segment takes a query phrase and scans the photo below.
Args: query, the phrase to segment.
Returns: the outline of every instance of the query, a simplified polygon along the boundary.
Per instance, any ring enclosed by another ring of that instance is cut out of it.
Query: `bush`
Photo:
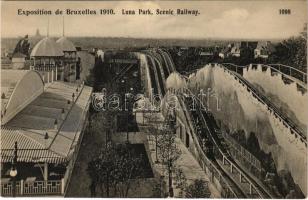
[[[186,191],[186,198],[209,198],[211,193],[210,192],[208,187],[207,182],[201,179],[196,179],[192,184],[187,187],[185,193]]]

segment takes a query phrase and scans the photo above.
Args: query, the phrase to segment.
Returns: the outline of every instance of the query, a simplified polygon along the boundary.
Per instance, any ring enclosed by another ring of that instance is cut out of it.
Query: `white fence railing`
[[[63,186],[63,182],[64,182],[62,178],[61,180],[54,180],[42,181],[26,182],[22,180],[20,181],[16,181],[15,192],[16,192],[15,196],[21,196],[26,195],[24,196],[31,195],[33,196],[38,195],[62,195],[64,192]],[[11,181],[6,183],[1,183],[1,196],[13,196],[13,182]]]

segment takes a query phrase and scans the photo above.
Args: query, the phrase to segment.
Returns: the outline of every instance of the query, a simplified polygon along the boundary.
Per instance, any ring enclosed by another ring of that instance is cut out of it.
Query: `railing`
[[[262,169],[261,162],[252,154],[235,141],[230,135],[225,132],[222,132],[222,136],[223,136],[231,151],[230,152],[234,158],[239,160],[241,162],[248,163],[250,167],[251,165],[253,168],[249,170],[258,177],[260,178],[261,177]]]
[[[87,121],[86,124],[79,123],[79,127],[78,130],[80,130],[80,136],[79,136],[77,144],[76,144],[74,152],[72,157],[67,167],[67,170],[64,176],[63,181],[64,187],[63,185],[64,191],[63,193],[65,197],[65,195],[68,189],[68,187],[70,183],[71,178],[76,162],[82,141],[84,135],[85,129],[87,126],[88,120],[87,122],[89,112],[90,100],[89,100],[85,108],[86,112],[84,114],[84,119]],[[80,93],[81,95],[81,92]]]
[[[195,145],[198,152],[199,157],[198,161],[200,164],[202,168],[207,174],[210,172],[212,173],[213,177],[211,177],[211,181],[215,184],[214,177],[224,189],[222,192],[223,192],[222,196],[226,198],[239,198],[240,196],[236,193],[234,189],[229,183],[223,175],[222,173],[210,159],[208,159],[204,153],[203,149],[201,147],[197,138],[198,137],[196,133],[195,132],[196,128],[195,123],[192,123],[193,129],[193,130],[189,127],[191,134],[193,140]],[[187,109],[183,108],[183,111],[187,121],[189,119],[186,115],[186,110]]]
[[[263,104],[266,105],[270,112],[274,112],[274,116],[278,118],[280,122],[281,120],[283,124],[283,125],[289,129],[290,129],[291,134],[295,134],[295,138],[300,137],[300,141],[304,143],[304,144],[307,149],[307,139],[302,130],[301,130],[296,126],[294,122],[287,117],[284,116],[280,111],[272,102],[267,99],[267,97],[262,94],[255,89],[254,86],[237,73],[234,73],[234,71],[225,65],[221,65],[232,74],[236,80],[238,80],[240,84],[247,87],[248,92],[249,92],[259,101]]]
[[[56,66],[57,65],[52,64],[48,64],[42,65],[44,64],[40,65],[37,64],[33,66],[30,66],[31,69],[39,71],[48,71],[55,70]]]
[[[20,181],[16,181],[16,196],[31,195],[62,195],[64,191],[63,190],[62,183],[63,185],[63,179],[59,180],[54,180],[42,181],[26,182],[22,180]],[[11,181],[6,183],[1,183],[1,195],[4,196],[12,196],[13,194],[13,182]]]
[[[206,128],[215,147],[215,157],[222,159],[222,163],[224,167],[228,163],[231,169],[231,175],[235,169],[238,172],[240,180],[240,183],[248,183],[249,185],[249,195],[253,195],[255,191],[256,193],[260,198],[267,197],[271,197],[271,194],[270,194],[263,188],[258,185],[242,170],[233,162],[227,152],[225,152],[222,150],[220,145],[215,140],[213,135],[214,135],[207,125],[207,122],[203,115],[201,111],[202,110],[206,111],[207,110],[204,106],[202,102],[197,98],[194,98],[198,101],[194,101],[200,104],[198,108],[201,108],[196,110],[204,123]],[[185,89],[186,92],[190,95],[195,96],[189,89]],[[261,192],[260,189],[264,191]]]
[[[9,182],[7,183],[0,183],[1,187],[1,196],[12,196],[13,190],[13,182]],[[16,195],[22,194],[21,193],[21,186],[20,182],[16,182]]]
[[[267,67],[274,71],[283,75],[286,75],[290,77],[294,78],[298,80],[297,82],[298,84],[306,89],[307,89],[307,73],[304,72],[297,69],[293,67],[280,64],[250,64],[253,66],[259,65]],[[241,75],[243,75],[243,69],[246,68],[247,68],[251,65],[239,66],[232,63],[222,63],[222,65],[227,65],[227,68]]]
[[[307,73],[304,72],[293,67],[281,64],[265,64],[269,66],[270,66],[283,73],[290,76],[302,81],[302,82],[307,83]]]

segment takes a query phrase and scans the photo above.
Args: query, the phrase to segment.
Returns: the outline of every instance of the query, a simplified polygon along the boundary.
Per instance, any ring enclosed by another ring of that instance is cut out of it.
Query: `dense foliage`
[[[300,35],[296,37],[292,37],[279,43],[275,46],[276,51],[275,51],[268,60],[272,63],[279,63],[295,67],[305,72],[307,71],[307,25],[306,23],[303,31]]]
[[[210,192],[207,185],[207,184],[208,183],[201,179],[196,179],[192,184],[187,187],[185,193],[186,191],[186,198],[209,198],[210,196]]]
[[[88,165],[88,173],[91,178],[92,182],[92,195],[96,197],[96,189],[99,188],[101,192],[101,197],[109,197],[113,196],[118,197],[127,197],[128,193],[131,188],[132,184],[132,180],[142,177],[143,173],[143,165],[141,156],[137,156],[129,144],[120,144],[116,145],[110,142],[107,147],[108,148],[103,148],[99,156],[91,161]]]

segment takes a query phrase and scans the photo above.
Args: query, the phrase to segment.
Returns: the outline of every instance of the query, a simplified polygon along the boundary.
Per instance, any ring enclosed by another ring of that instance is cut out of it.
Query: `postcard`
[[[202,0],[118,1],[114,0],[100,1],[73,1],[8,0],[1,2],[1,130],[0,139],[1,183],[1,196],[5,198],[14,197],[127,198],[172,198],[301,199],[307,197],[307,131],[308,109],[307,78],[307,2],[303,0],[250,0]]]

